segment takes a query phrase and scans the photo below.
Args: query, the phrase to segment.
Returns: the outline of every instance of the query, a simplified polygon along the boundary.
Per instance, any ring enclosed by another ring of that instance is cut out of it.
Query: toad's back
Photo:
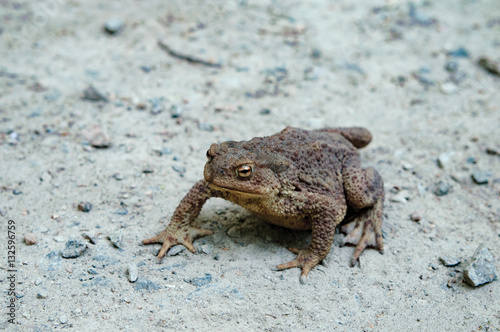
[[[292,159],[296,152],[305,148],[328,150],[333,153],[336,150],[342,150],[346,151],[350,150],[354,151],[367,145],[371,140],[371,135],[369,131],[364,128],[358,128],[354,127],[346,128],[326,128],[310,131],[292,127],[289,127],[274,135],[266,137],[257,137],[244,143],[242,147],[247,150],[258,151],[265,151],[288,157]]]

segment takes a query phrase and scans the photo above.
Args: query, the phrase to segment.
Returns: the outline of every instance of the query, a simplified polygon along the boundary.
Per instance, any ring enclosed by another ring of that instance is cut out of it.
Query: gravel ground
[[[141,1],[51,0],[36,2],[4,0],[0,4],[0,229],[3,234],[0,282],[4,296],[1,329],[25,331],[82,330],[172,331],[249,330],[282,331],[500,331],[500,283],[496,280],[475,288],[464,282],[464,274],[480,244],[494,257],[483,264],[500,266],[500,7],[497,0],[390,1]],[[272,267],[295,257],[285,248],[306,246],[311,234],[271,226],[240,207],[219,199],[209,200],[196,222],[216,234],[195,241],[197,255],[178,248],[157,264],[158,245],[144,247],[140,242],[164,229],[181,198],[202,175],[206,150],[212,143],[274,134],[289,125],[309,129],[339,126],[366,126],[375,138],[360,154],[364,166],[374,166],[384,178],[386,193],[384,228],[385,255],[369,249],[361,255],[361,268],[349,268],[353,247],[338,248],[339,234],[327,259],[329,267],[318,266],[310,273],[308,284],[300,285],[298,269],[275,272]],[[15,226],[15,261],[10,265],[7,239],[9,226]],[[15,318],[9,315],[9,303],[15,304]]]

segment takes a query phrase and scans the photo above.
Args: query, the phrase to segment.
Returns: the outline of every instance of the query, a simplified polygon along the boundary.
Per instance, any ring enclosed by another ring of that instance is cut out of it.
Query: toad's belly
[[[313,227],[311,221],[306,218],[302,217],[294,216],[282,216],[276,215],[262,214],[251,211],[260,218],[272,224],[283,227],[295,230],[309,230]]]

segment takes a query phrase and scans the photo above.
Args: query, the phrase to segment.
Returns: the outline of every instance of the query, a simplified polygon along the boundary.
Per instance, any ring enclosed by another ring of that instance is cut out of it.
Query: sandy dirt
[[[226,331],[500,331],[500,281],[474,288],[462,282],[464,269],[477,247],[483,243],[493,253],[497,272],[500,267],[500,76],[477,65],[480,57],[500,62],[500,7],[497,0],[423,1],[204,1],[19,1],[1,0],[0,7],[0,183],[1,245],[2,329],[25,331],[77,330]],[[359,153],[364,166],[374,166],[384,178],[386,194],[384,226],[385,255],[369,249],[362,254],[360,268],[349,268],[353,247],[338,247],[339,233],[327,259],[329,267],[319,266],[311,271],[307,285],[299,284],[299,269],[274,272],[271,267],[294,258],[287,248],[306,246],[311,234],[271,226],[240,207],[219,199],[209,200],[196,223],[216,233],[196,241],[197,255],[184,250],[157,263],[159,245],[143,246],[140,241],[163,230],[181,198],[202,175],[206,150],[212,143],[274,134],[289,125],[307,129],[350,125],[367,127],[374,135],[373,142]],[[7,322],[10,280],[7,246],[8,220],[16,223],[15,323]],[[109,148],[95,148],[89,142],[99,125],[110,140]],[[65,258],[72,238],[88,248],[74,258]],[[122,21],[122,30],[112,35],[102,30],[105,23],[114,17]],[[193,63],[169,54],[157,44],[159,39],[173,51],[205,62]],[[81,97],[90,85],[106,99],[95,102]],[[448,255],[462,262],[447,268],[439,259]],[[129,268],[137,265],[138,281],[129,282]],[[32,233],[37,243],[28,247],[23,238]]]

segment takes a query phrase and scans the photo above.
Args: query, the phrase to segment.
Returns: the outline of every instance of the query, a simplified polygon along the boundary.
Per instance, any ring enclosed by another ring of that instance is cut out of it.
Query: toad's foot
[[[381,253],[383,253],[383,241],[381,228],[382,220],[382,203],[380,199],[373,207],[361,210],[353,219],[352,221],[340,227],[341,232],[347,234],[344,238],[341,246],[348,245],[355,245],[356,247],[350,262],[350,266],[353,267],[359,264],[359,257],[366,247],[371,247],[376,249]]]
[[[315,253],[308,248],[307,249],[303,249],[289,248],[289,250],[298,255],[294,260],[287,263],[281,264],[277,266],[277,270],[281,270],[296,267],[301,267],[302,271],[300,278],[300,282],[305,285],[307,278],[307,276],[311,269],[323,260],[317,253]]]
[[[162,259],[170,248],[175,245],[180,244],[184,245],[185,247],[193,253],[196,253],[196,249],[194,248],[193,243],[194,239],[204,236],[213,234],[213,232],[209,230],[198,228],[193,227],[189,226],[181,227],[169,225],[166,229],[157,235],[151,238],[143,240],[143,244],[161,243],[162,246],[158,254],[159,262]]]

